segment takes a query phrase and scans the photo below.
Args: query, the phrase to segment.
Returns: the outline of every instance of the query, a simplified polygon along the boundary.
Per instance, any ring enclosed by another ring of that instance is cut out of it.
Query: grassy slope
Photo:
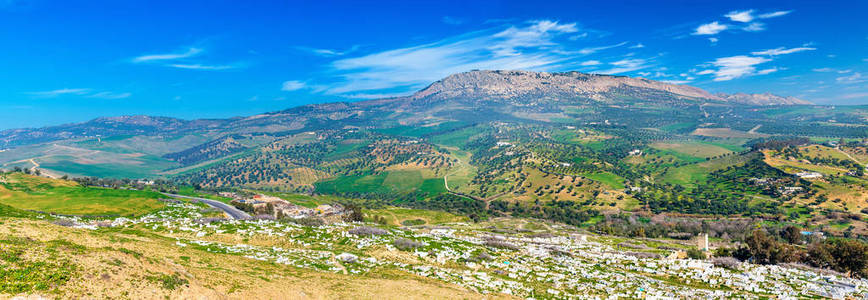
[[[87,215],[121,215],[126,216],[139,215],[157,210],[165,206],[157,200],[161,195],[155,192],[119,190],[78,186],[73,182],[50,179],[17,173],[5,174],[5,183],[0,184],[0,203],[19,209],[41,211],[62,214]]]

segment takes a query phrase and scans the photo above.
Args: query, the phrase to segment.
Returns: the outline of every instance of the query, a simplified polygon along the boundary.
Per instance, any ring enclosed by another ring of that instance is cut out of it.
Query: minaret
[[[704,235],[704,242],[703,246],[704,246],[702,250],[704,251],[708,251],[709,250],[708,241],[708,235],[706,232]]]

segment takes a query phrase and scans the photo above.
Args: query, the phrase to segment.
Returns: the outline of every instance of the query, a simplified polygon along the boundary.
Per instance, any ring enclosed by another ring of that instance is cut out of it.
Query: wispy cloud
[[[754,18],[753,14],[754,10],[747,10],[745,11],[734,11],[730,12],[724,16],[735,22],[742,22],[744,23],[751,22]]]
[[[281,90],[284,91],[294,91],[302,89],[306,87],[306,84],[303,82],[295,80],[289,80],[291,81],[287,81],[283,82]]]
[[[622,46],[628,43],[626,42],[622,42],[617,44],[604,46],[594,47],[587,47],[580,50],[578,52],[585,55],[591,54],[604,50]]]
[[[204,49],[191,47],[184,52],[157,54],[149,54],[136,57],[131,60],[133,63],[154,64],[158,64],[162,66],[174,68],[194,70],[224,70],[237,68],[245,66],[241,63],[227,64],[218,65],[201,63],[199,59],[192,59],[203,53]]]
[[[85,88],[64,88],[60,89],[45,91],[29,92],[25,93],[37,97],[46,98],[53,98],[66,95],[83,95],[88,93],[92,90]]]
[[[777,47],[779,48],[765,50],[761,51],[751,52],[751,54],[756,55],[771,56],[775,56],[788,54],[805,51],[811,51],[816,50],[816,48],[810,47],[801,47],[791,48],[787,49],[783,47]]]
[[[448,75],[475,69],[518,69],[544,71],[560,70],[569,65],[579,65],[579,59],[588,54],[623,45],[627,43],[596,47],[586,47],[580,50],[574,50],[577,42],[568,39],[581,31],[577,23],[565,23],[547,20],[538,20],[510,26],[501,26],[485,30],[476,31],[430,43],[378,52],[356,57],[338,59],[329,64],[328,71],[334,75],[334,81],[328,84],[328,88],[323,89],[325,93],[360,98],[388,95],[393,96],[414,91]]]
[[[773,67],[764,69],[757,71],[756,66],[771,61],[777,56],[795,53],[799,52],[816,50],[816,48],[808,47],[803,47],[789,48],[779,47],[777,48],[751,52],[751,55],[741,55],[719,58],[707,64],[717,68],[716,70],[706,70],[696,73],[700,75],[714,74],[714,81],[726,81],[746,76],[770,74],[786,68]]]
[[[103,99],[122,99],[130,97],[133,94],[126,92],[122,93],[118,93],[107,91],[94,91],[93,89],[85,88],[66,88],[62,89],[45,91],[29,92],[25,93],[37,98],[55,98],[63,96],[73,96]]]
[[[852,84],[863,83],[868,82],[868,78],[863,77],[863,75],[859,72],[855,72],[851,74],[851,75],[838,77],[836,78],[836,82],[843,84]]]
[[[185,69],[198,70],[223,70],[232,69],[240,67],[240,65],[214,65],[192,64],[168,64],[167,66],[175,68]]]
[[[754,74],[756,70],[755,66],[772,60],[767,58],[740,55],[736,56],[718,58],[710,64],[718,68],[713,74],[715,76],[714,81],[726,81],[749,75]]]
[[[777,11],[755,15],[756,10],[752,9],[742,10],[731,11],[723,16],[727,18],[730,22],[734,22],[737,24],[727,24],[716,21],[709,23],[702,24],[694,29],[692,35],[714,35],[732,29],[739,29],[749,32],[758,32],[766,30],[766,24],[762,22],[758,22],[757,19],[768,19],[783,16],[788,14],[792,11]],[[736,23],[750,23],[743,26]],[[716,42],[716,39],[712,40],[712,43]]]
[[[714,21],[715,22],[699,25],[692,34],[695,35],[714,35],[719,33],[727,29],[729,25],[723,24],[718,23],[720,22]]]
[[[788,11],[777,11],[768,13],[760,14],[758,17],[762,19],[765,19],[778,17],[786,15],[792,12],[791,10],[786,10]]]
[[[589,61],[584,61],[579,64],[581,66],[594,66],[602,64],[600,61],[596,60],[587,60]]]
[[[320,56],[327,57],[331,57],[342,56],[350,54],[360,49],[360,45],[354,45],[347,50],[339,51],[341,50],[327,49],[304,47],[300,46],[294,48],[304,51]]]
[[[105,92],[100,92],[93,94],[88,95],[87,97],[91,98],[108,99],[122,99],[130,97],[132,94],[128,92],[121,93],[117,93],[104,91]]]
[[[451,25],[460,25],[464,23],[465,22],[464,20],[449,16],[443,16],[441,20],[443,23]]]
[[[187,51],[179,53],[155,54],[144,55],[133,58],[132,62],[144,62],[155,61],[170,60],[174,60],[191,57],[200,54],[203,50],[199,48],[189,48]]]
[[[742,30],[750,32],[755,32],[764,31],[766,28],[764,23],[758,22],[754,22],[752,23],[751,23],[747,26],[743,27]]]
[[[642,69],[649,67],[647,59],[635,58],[629,58],[609,63],[613,68],[598,71],[594,71],[593,73],[608,74],[617,74],[634,71]]]

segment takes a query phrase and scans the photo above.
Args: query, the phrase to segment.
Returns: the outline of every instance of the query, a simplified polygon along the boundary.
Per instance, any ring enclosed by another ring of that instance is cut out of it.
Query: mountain
[[[745,93],[725,94],[727,93],[719,93],[715,96],[730,102],[752,105],[809,105],[814,104],[809,101],[790,96],[781,96],[768,93],[749,94]]]
[[[588,123],[609,121],[632,122],[645,127],[655,127],[668,122],[696,122],[703,104],[711,104],[717,107],[737,105],[763,106],[774,105],[811,104],[806,101],[792,97],[783,97],[770,94],[712,94],[700,88],[638,78],[570,72],[557,73],[522,71],[497,71],[476,70],[448,76],[409,96],[351,102],[338,102],[306,105],[275,112],[237,118],[185,120],[167,117],[141,116],[129,116],[98,118],[87,122],[39,128],[0,130],[0,148],[4,148],[62,140],[127,135],[176,135],[193,133],[220,136],[232,134],[282,134],[319,128],[338,128],[346,126],[381,126],[386,123],[419,124],[436,119],[474,122],[522,120],[549,122],[571,118]],[[660,115],[664,110],[667,116]]]
[[[613,102],[618,99],[611,97],[620,90],[630,89],[669,93],[677,97],[682,97],[686,99],[699,99],[722,100],[719,98],[701,89],[689,86],[672,84],[639,78],[634,78],[623,76],[588,74],[577,72],[554,73],[523,71],[470,71],[449,76],[434,83],[413,95],[414,99],[434,97],[439,99],[460,98],[501,99],[519,99],[529,97],[537,97],[541,99],[551,99],[556,98],[566,101],[583,98],[604,102]]]

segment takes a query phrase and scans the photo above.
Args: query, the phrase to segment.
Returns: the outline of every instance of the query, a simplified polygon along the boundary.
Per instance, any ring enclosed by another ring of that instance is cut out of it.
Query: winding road
[[[163,194],[171,197],[187,199],[193,200],[197,200],[211,206],[221,210],[234,219],[249,219],[252,217],[250,215],[230,205],[214,200],[196,197],[174,194],[167,193],[163,193]]]

